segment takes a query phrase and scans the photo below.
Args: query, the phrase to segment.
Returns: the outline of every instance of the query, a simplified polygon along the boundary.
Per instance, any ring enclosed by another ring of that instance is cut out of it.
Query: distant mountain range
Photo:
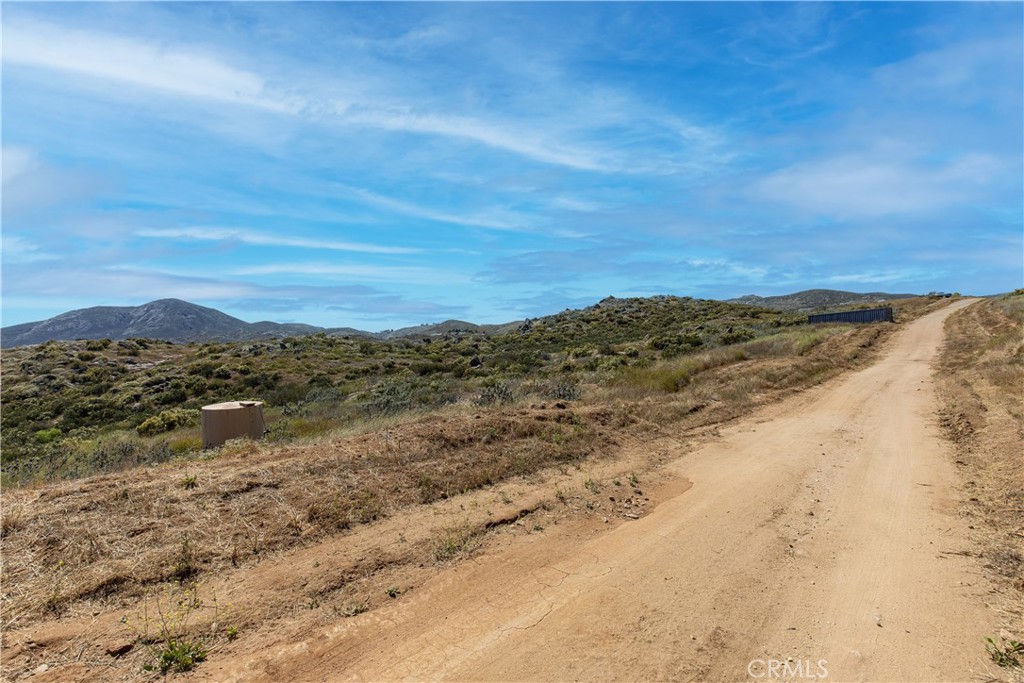
[[[498,334],[518,328],[523,322],[517,321],[499,325],[481,325],[454,320],[375,333],[348,328],[325,328],[302,324],[282,324],[268,321],[249,323],[214,309],[175,299],[163,299],[134,307],[94,307],[67,312],[46,320],[9,326],[0,329],[0,346],[7,348],[41,343],[52,340],[149,338],[178,342],[201,341],[238,341],[308,335],[321,332],[333,335],[359,336],[374,339],[395,339],[407,337],[430,337],[460,332],[469,333]],[[911,297],[917,295],[876,293],[861,294],[831,290],[809,290],[790,295],[767,297],[751,295],[733,299],[728,302],[780,310],[801,311],[835,307],[850,304]]]
[[[52,340],[149,338],[178,342],[203,341],[238,341],[308,335],[321,332],[333,335],[358,336],[375,339],[393,339],[412,336],[427,337],[457,332],[493,333],[517,327],[518,322],[501,325],[481,325],[455,320],[375,333],[349,328],[327,328],[295,323],[286,324],[267,321],[249,323],[215,309],[176,299],[163,299],[134,307],[94,307],[70,311],[46,320],[3,327],[0,331],[0,346],[7,348],[41,343]]]

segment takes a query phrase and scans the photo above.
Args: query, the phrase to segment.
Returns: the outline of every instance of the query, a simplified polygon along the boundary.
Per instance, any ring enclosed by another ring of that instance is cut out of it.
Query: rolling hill
[[[825,289],[812,289],[786,295],[762,297],[754,294],[728,300],[729,303],[738,303],[776,310],[806,312],[855,304],[874,303],[915,297],[920,295],[912,294],[895,294],[879,292],[862,293]]]

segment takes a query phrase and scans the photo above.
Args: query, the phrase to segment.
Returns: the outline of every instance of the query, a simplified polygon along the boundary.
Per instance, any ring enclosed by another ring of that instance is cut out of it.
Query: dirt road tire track
[[[789,660],[827,669],[828,681],[969,681],[991,670],[980,639],[994,629],[994,619],[982,602],[987,589],[978,567],[961,553],[968,548],[966,523],[957,517],[956,476],[937,424],[931,365],[943,338],[942,321],[966,300],[917,320],[893,339],[877,364],[770,407],[723,430],[720,436],[669,465],[679,480],[691,480],[692,488],[663,502],[650,515],[584,539],[561,530],[534,536],[507,551],[487,554],[442,573],[399,603],[338,623],[297,643],[279,643],[200,672],[199,677],[220,680],[318,681],[323,680],[768,680],[760,661]]]

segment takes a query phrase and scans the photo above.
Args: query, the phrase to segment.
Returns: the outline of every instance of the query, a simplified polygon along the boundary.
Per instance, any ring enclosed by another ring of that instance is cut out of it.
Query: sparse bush
[[[375,386],[371,392],[371,398],[366,404],[369,412],[379,414],[394,414],[408,409],[411,405],[411,387],[407,382],[397,381],[384,381]]]
[[[113,401],[105,398],[90,398],[71,403],[64,408],[61,423],[62,430],[66,433],[76,428],[98,424],[107,424],[114,423],[127,416],[124,409]]]
[[[754,339],[756,335],[754,331],[747,327],[742,327],[736,328],[730,327],[721,335],[718,342],[722,345],[730,345],[740,343]]]
[[[199,410],[177,408],[163,411],[157,415],[149,418],[139,424],[136,430],[140,436],[152,436],[173,430],[177,428],[198,425],[200,418]]]
[[[192,576],[198,571],[196,566],[194,553],[190,539],[187,534],[182,534],[179,550],[172,569],[171,576],[181,581],[184,581]],[[195,477],[186,477],[182,483],[183,487],[188,488],[194,487],[195,483]]]
[[[318,373],[311,377],[307,383],[309,387],[323,387],[325,388],[333,386],[333,382],[330,376],[322,372]]]
[[[514,397],[514,393],[511,386],[503,382],[495,382],[484,387],[479,395],[474,401],[477,405],[484,406],[507,403],[513,402]]]
[[[352,603],[345,607],[342,611],[342,616],[347,617],[353,617],[363,613],[369,610],[369,606],[367,602],[363,601],[364,602]]]
[[[140,355],[140,344],[130,340],[123,340],[118,343],[118,347],[121,353],[130,357],[135,357]]]
[[[265,372],[260,372],[249,374],[242,381],[243,386],[249,387],[255,389],[272,389],[276,387],[280,377],[279,373]]]
[[[580,396],[580,391],[578,385],[565,382],[560,382],[552,388],[548,395],[553,400],[569,401],[578,400]]]
[[[586,345],[584,346],[574,347],[569,349],[568,352],[569,357],[575,359],[588,358],[598,352],[597,349],[592,345]]]
[[[139,642],[147,648],[150,657],[142,667],[147,672],[158,672],[165,677],[169,673],[186,673],[207,658],[210,646],[219,636],[219,625],[225,618],[225,611],[214,596],[209,604],[200,599],[198,584],[193,582],[179,587],[169,586],[163,596],[158,593],[154,600],[148,596],[142,601],[142,614],[135,619],[122,618],[122,623],[134,631]],[[194,624],[203,610],[209,613],[209,621],[201,627]],[[226,632],[227,640],[233,640],[237,635],[237,627],[229,627]]]
[[[192,375],[198,375],[208,379],[213,377],[218,367],[216,363],[209,361],[205,361],[191,365],[188,369],[187,372]]]
[[[480,544],[481,540],[479,535],[467,524],[443,528],[436,536],[433,543],[433,555],[435,560],[440,563],[447,562],[471,554]]]
[[[677,334],[662,335],[653,338],[650,343],[651,348],[661,351],[663,356],[667,358],[676,356],[693,351],[703,345],[703,341],[699,335],[692,333],[675,333]]]
[[[155,396],[152,400],[159,405],[167,405],[183,403],[188,400],[188,394],[183,385],[179,382],[173,382],[172,388]]]
[[[166,642],[159,652],[156,663],[151,670],[158,670],[163,676],[170,672],[184,673],[192,670],[196,664],[206,661],[207,651],[199,642],[183,639],[173,639]]]
[[[199,452],[202,446],[201,438],[198,436],[187,436],[170,440],[168,444],[171,452],[176,456]]]
[[[36,431],[34,436],[37,442],[41,444],[45,444],[50,443],[60,437],[62,431],[58,428],[55,427]]]
[[[1003,644],[997,644],[994,639],[986,636],[986,650],[993,662],[1001,667],[1008,668],[1020,668],[1022,664],[1021,659],[1024,655],[1024,643],[1012,639],[1004,641]]]

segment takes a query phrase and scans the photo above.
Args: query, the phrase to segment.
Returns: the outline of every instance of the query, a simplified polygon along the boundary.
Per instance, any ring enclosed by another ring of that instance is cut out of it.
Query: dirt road
[[[931,365],[942,339],[942,322],[961,302],[911,323],[890,344],[878,363],[758,412],[669,465],[679,494],[665,498],[649,515],[613,528],[553,531],[440,573],[404,600],[328,627],[299,643],[281,643],[199,673],[216,679],[295,681],[330,680],[716,680],[967,681],[988,670],[981,638],[994,632],[993,618],[982,605],[986,587],[973,560],[959,554],[968,547],[965,523],[958,518],[953,465],[938,431]]]

